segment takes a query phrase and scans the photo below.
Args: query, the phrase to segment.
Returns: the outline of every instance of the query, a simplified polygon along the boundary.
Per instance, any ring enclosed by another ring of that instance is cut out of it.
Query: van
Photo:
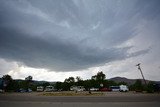
[[[120,87],[119,91],[121,92],[125,92],[129,91],[128,86],[124,85],[120,85],[119,87]]]

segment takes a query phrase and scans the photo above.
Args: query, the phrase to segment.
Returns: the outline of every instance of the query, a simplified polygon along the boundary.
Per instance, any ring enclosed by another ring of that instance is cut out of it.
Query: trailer
[[[38,86],[37,88],[37,92],[43,92],[44,91],[44,87],[42,86]]]
[[[85,91],[85,88],[82,86],[71,86],[70,89],[72,91]]]
[[[46,86],[44,91],[46,92],[50,92],[54,91],[54,87],[52,86]]]

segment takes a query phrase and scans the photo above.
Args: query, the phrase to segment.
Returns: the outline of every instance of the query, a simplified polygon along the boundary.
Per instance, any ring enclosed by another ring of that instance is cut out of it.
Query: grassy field
[[[39,95],[50,96],[103,96],[104,94],[105,93],[99,92],[92,92],[91,94],[88,92],[78,92],[70,91],[67,91],[63,92],[44,92],[39,94]]]

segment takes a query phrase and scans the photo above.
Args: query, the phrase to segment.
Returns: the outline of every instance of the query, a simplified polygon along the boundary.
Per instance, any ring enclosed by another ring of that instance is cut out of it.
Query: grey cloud
[[[26,64],[27,66],[39,68],[44,68],[54,70],[69,71],[83,69],[103,64],[112,61],[117,60],[121,60],[127,58],[128,53],[127,52],[129,48],[114,48],[103,50],[91,48],[87,48],[85,47],[81,48],[81,50],[75,45],[71,43],[67,43],[62,41],[57,38],[52,38],[52,43],[50,43],[40,38],[36,38],[32,36],[27,35],[14,30],[7,30],[1,29],[0,32],[1,35],[6,35],[4,36],[0,36],[0,54],[2,58],[10,60],[14,60]],[[145,53],[139,53],[141,54],[136,54],[138,55],[143,54]],[[129,56],[132,57],[132,56],[133,55]]]
[[[0,58],[0,66],[1,64],[0,71],[0,75],[1,77],[6,74],[6,70],[8,72],[12,70],[16,67],[17,67],[17,64],[14,62],[10,62],[9,60],[9,62],[5,60]]]
[[[34,0],[22,1],[8,1],[2,0],[0,4],[0,57],[2,58],[20,62],[28,66],[38,68],[42,68],[54,70],[59,71],[70,71],[84,69],[105,64],[112,61],[121,60],[131,57],[137,56],[143,54],[148,53],[148,49],[129,54],[128,51],[131,47],[115,48],[116,46],[120,45],[135,36],[137,32],[136,25],[140,22],[142,17],[156,17],[157,11],[154,15],[154,10],[157,6],[154,1],[147,9],[147,3],[139,3],[139,1],[130,2],[118,1],[88,1],[84,2],[80,1],[62,1],[57,0],[53,1]],[[147,11],[153,12],[151,15],[145,13]]]

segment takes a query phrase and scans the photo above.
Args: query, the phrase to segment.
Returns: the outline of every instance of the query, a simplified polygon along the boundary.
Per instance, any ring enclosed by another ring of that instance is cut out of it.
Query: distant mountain
[[[57,82],[44,81],[41,81],[33,80],[31,81],[35,84],[41,84],[48,83],[52,85],[53,85]],[[19,79],[15,79],[15,81],[20,81],[18,82],[22,81],[26,81],[25,80]]]
[[[129,85],[131,85],[135,83],[137,79],[128,79],[124,77],[116,77],[108,79],[111,80],[117,83],[121,82],[125,82]],[[138,79],[142,81],[142,84],[144,84],[144,83],[143,79]],[[160,81],[152,81],[153,82],[160,83]],[[151,81],[151,80],[146,80],[147,83]]]
[[[117,83],[121,82],[125,82],[129,85],[130,85],[134,84],[136,80],[134,79],[128,79],[124,77],[116,77],[108,79],[111,80]]]
[[[34,80],[32,81],[36,84],[40,84],[49,83],[50,85],[54,85],[56,82],[44,81],[38,81]]]
[[[39,84],[50,83],[48,84],[53,85],[57,82],[44,81],[41,81],[33,80],[33,83],[35,84]]]

